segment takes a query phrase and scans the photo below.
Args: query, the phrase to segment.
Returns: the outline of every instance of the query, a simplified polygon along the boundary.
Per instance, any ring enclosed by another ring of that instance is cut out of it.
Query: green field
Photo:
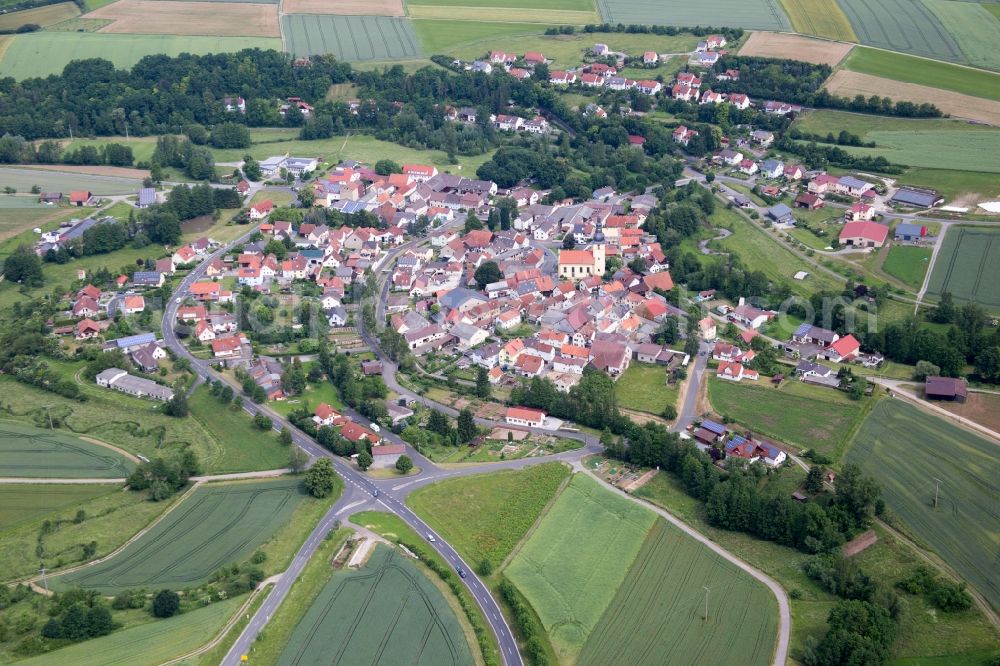
[[[506,470],[488,474],[445,480],[420,489],[408,497],[407,504],[437,532],[453,545],[464,558],[475,565],[486,559],[495,570],[504,561],[538,518],[544,508],[569,474],[568,468],[560,463],[547,463],[518,470]]]
[[[847,18],[839,7],[835,3],[828,0],[781,0],[781,4],[789,18],[795,31],[800,33],[822,37],[835,40],[856,42],[857,38]]]
[[[134,463],[122,454],[107,447],[92,443],[59,431],[44,430],[6,422],[0,424],[0,477],[61,478],[124,478],[135,468]]]
[[[899,53],[855,47],[844,61],[844,67],[849,70],[899,81],[928,86],[993,100],[1000,101],[1000,74],[958,66],[943,62],[936,62]],[[907,6],[918,6],[914,2]]]
[[[640,549],[655,519],[655,515],[627,499],[613,494],[587,475],[577,473],[504,572],[531,604],[549,635],[559,658],[568,660],[578,654],[611,602]]]
[[[274,38],[119,34],[76,32],[37,32],[16,36],[4,52],[0,65],[0,75],[21,79],[61,73],[65,65],[73,60],[99,57],[110,61],[120,68],[130,68],[144,56],[160,54],[176,56],[182,53],[201,54],[238,51],[246,48],[281,49],[281,40]]]
[[[685,52],[695,49],[698,38],[690,34],[666,35],[615,33],[578,33],[573,35],[548,36],[544,35],[514,36],[493,39],[485,38],[448,50],[449,55],[465,59],[473,59],[484,56],[488,51],[497,48],[520,54],[530,51],[542,52],[552,62],[554,67],[574,67],[582,64],[584,52],[593,46],[596,39],[608,45],[612,50],[637,55],[649,50],[660,52]],[[654,75],[664,72],[665,67],[652,70],[642,70],[643,76]],[[437,29],[431,32],[436,36]]]
[[[841,147],[852,155],[871,156],[883,156],[891,162],[910,166],[1000,173],[1000,166],[996,157],[1000,147],[1000,131],[981,131],[973,129],[937,131],[915,130],[905,131],[877,131],[868,133],[865,138],[876,143],[878,148],[853,147],[847,146]]]
[[[385,61],[422,57],[422,51],[408,19],[379,16],[344,16],[309,14],[287,14],[282,17],[282,31],[286,36],[288,51],[298,57],[330,53],[345,61],[364,61],[368,60]]]
[[[202,583],[221,567],[244,559],[287,522],[297,505],[305,496],[300,479],[280,479],[269,481],[227,484],[210,484],[197,489],[152,529],[111,559],[53,580],[53,587],[60,589],[79,587],[98,590],[103,594],[114,594],[123,589],[139,587],[180,589]]]
[[[512,9],[536,9],[574,11],[593,11],[593,5],[592,0],[462,0],[408,0],[407,6],[438,6],[461,7],[499,7],[498,11],[502,11],[507,8]]]
[[[720,25],[767,30],[791,30],[791,24],[785,15],[778,0],[708,0],[696,3],[678,0],[596,0],[604,21],[611,23],[640,24],[664,24],[678,26]]]
[[[778,388],[768,384],[755,385],[710,379],[708,383],[708,396],[715,412],[733,419],[739,426],[802,449],[812,449],[834,458],[838,458],[863,414],[867,403],[850,400],[846,393],[831,388],[807,384],[794,379],[785,381]]]
[[[87,190],[97,195],[135,194],[141,185],[141,178],[134,179],[100,176],[21,167],[0,167],[0,188],[9,186],[15,188],[20,192],[27,192],[36,184],[44,191],[58,191],[68,195],[71,190]],[[86,215],[92,209],[80,209],[80,215]],[[53,210],[51,206],[47,210]]]
[[[211,604],[170,618],[154,621],[83,642],[33,658],[17,662],[29,666],[45,666],[56,663],[78,666],[154,666],[183,655],[209,642],[223,627],[246,599],[241,596]]]
[[[928,294],[937,295],[949,290],[957,300],[973,300],[988,308],[995,309],[1000,308],[1000,291],[996,288],[1000,280],[1000,230],[990,228],[957,226],[950,229],[946,234],[938,254],[928,286]]]
[[[424,53],[429,55],[438,54],[458,55],[458,48],[467,49],[472,48],[476,57],[494,48],[506,48],[507,40],[531,34],[533,39],[540,39],[545,27],[534,23],[524,23],[518,22],[508,23],[487,21],[412,19],[411,24]]]
[[[919,2],[908,0],[839,0],[839,4],[848,18],[860,43],[874,47],[956,62],[964,62],[965,58],[955,39],[928,8]]]
[[[1000,55],[997,51],[996,45],[997,37],[1000,33],[1000,20],[980,4],[973,2],[956,2],[949,0],[922,0],[923,4],[937,17],[940,22],[955,38],[968,63],[977,66],[996,70],[1000,68]]]
[[[615,394],[618,406],[625,408],[660,415],[668,405],[676,406],[679,391],[678,384],[668,386],[666,382],[667,376],[666,368],[662,366],[633,362],[626,371],[615,383]]]
[[[921,168],[913,168],[899,178],[900,184],[936,189],[950,202],[955,202],[956,199],[993,200],[1000,198],[1000,181],[995,174],[952,170]],[[976,210],[980,213],[986,213],[981,209]]]
[[[152,158],[158,136],[142,137],[121,137],[108,137],[96,139],[75,139],[64,146],[64,153],[86,146],[100,147],[109,143],[117,143],[128,146],[132,149],[135,162],[149,162]]]
[[[923,283],[932,250],[930,248],[910,246],[892,245],[882,267],[885,272],[899,279],[914,289],[919,289]]]
[[[67,507],[76,507],[100,496],[119,491],[118,487],[112,484],[7,484],[0,486],[0,531],[22,524]]]
[[[415,565],[398,552],[384,545],[378,545],[365,566],[356,571],[334,573],[299,623],[276,664],[337,663],[346,659],[352,663],[391,664],[463,665],[473,663],[472,654],[459,622],[442,593]]]
[[[620,588],[582,650],[578,664],[597,666],[614,663],[643,664],[659,663],[764,665],[770,663],[777,633],[777,601],[765,586],[662,519],[658,518]],[[709,587],[709,619],[704,621],[704,587]]]
[[[997,445],[900,401],[886,400],[877,405],[860,429],[847,456],[847,461],[859,464],[880,482],[886,504],[920,540],[927,544],[983,595],[995,609],[1000,607],[1000,579],[996,575],[996,558],[1000,548],[1000,479],[997,474]],[[934,508],[935,479],[940,479],[939,506]]]
[[[189,402],[191,413],[220,444],[226,450],[225,442],[240,442],[241,446],[238,450],[229,449],[235,454],[231,457],[220,460],[219,469],[277,469],[285,467],[288,461],[289,449],[278,442],[276,433],[272,429],[262,430],[256,426],[246,412],[234,405],[223,406],[215,397],[210,394],[207,386],[201,385],[192,395]]]

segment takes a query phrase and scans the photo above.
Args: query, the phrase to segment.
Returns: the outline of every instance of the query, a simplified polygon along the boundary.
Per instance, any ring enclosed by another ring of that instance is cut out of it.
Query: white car
[[[433,534],[429,533],[427,535],[428,541],[433,543],[436,542],[436,539]]]

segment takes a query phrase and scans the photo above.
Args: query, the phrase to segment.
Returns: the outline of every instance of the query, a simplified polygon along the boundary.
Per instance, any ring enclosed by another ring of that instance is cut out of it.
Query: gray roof
[[[849,176],[844,176],[839,179],[840,185],[853,189],[860,189],[864,188],[866,189],[872,187],[871,183]]]
[[[767,215],[773,219],[778,220],[787,217],[793,216],[792,210],[785,204],[780,203],[768,208]]]
[[[767,159],[763,165],[763,169],[768,172],[772,172],[776,170],[783,169],[784,165],[781,161],[773,159]]]
[[[925,191],[906,188],[901,188],[891,197],[890,201],[901,203],[918,207],[931,207],[941,200],[940,195],[933,191]]]
[[[896,238],[907,236],[921,236],[924,228],[921,224],[901,223],[895,228],[894,232]]]
[[[138,204],[141,206],[147,206],[156,202],[156,192],[154,188],[144,188],[139,188],[138,195]]]

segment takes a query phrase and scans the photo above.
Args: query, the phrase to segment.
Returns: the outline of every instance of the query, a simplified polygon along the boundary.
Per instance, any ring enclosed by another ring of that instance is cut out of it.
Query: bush
[[[177,614],[180,609],[180,599],[178,594],[171,590],[162,590],[154,596],[152,607],[152,614],[158,618],[166,618]]]

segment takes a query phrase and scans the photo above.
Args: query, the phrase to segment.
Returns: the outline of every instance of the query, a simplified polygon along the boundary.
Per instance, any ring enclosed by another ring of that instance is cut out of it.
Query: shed
[[[767,217],[780,224],[794,224],[795,219],[791,209],[787,205],[780,203],[769,208],[766,213]]]
[[[927,235],[927,227],[918,224],[906,223],[901,223],[894,229],[894,238],[898,241],[917,241]]]
[[[903,205],[922,208],[929,208],[940,204],[944,202],[944,197],[934,190],[928,189],[906,187],[902,187],[894,193],[889,202]]]
[[[964,403],[967,397],[967,385],[965,380],[961,378],[956,378],[936,376],[932,377],[928,376],[925,381],[925,397],[929,400],[939,400],[952,401]]]

